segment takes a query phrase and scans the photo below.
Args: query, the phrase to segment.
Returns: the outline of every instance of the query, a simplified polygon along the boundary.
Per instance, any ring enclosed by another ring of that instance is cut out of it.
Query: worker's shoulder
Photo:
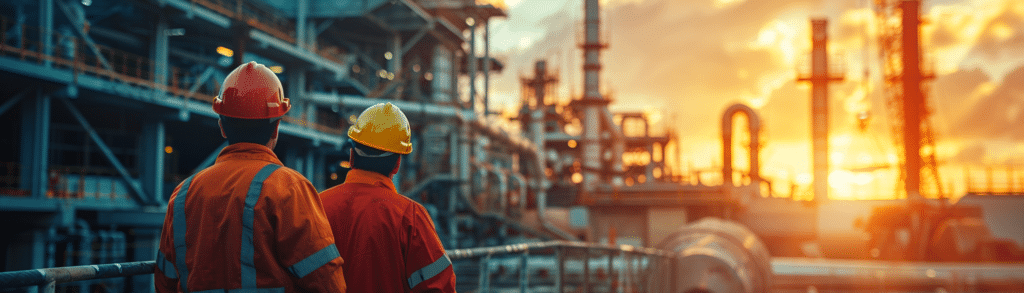
[[[280,165],[280,167],[272,173],[270,178],[274,178],[276,180],[284,180],[296,182],[309,182],[309,180],[303,175],[297,171],[286,166]]]

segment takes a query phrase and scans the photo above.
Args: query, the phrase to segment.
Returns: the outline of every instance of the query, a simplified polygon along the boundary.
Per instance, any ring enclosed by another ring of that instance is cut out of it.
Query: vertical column
[[[54,0],[39,0],[39,34],[40,34],[39,38],[42,44],[42,53],[47,56],[52,56],[52,44],[53,38],[51,37],[53,28],[53,12]],[[49,59],[45,59],[43,65],[49,67],[52,63]]]
[[[7,254],[6,263],[6,271],[27,270],[36,269],[45,267],[45,252],[48,235],[47,229],[41,229],[35,228],[17,235],[4,236],[10,238],[11,241],[5,253]],[[25,287],[25,291],[18,292],[39,292],[37,287]]]
[[[163,195],[164,164],[165,156],[165,125],[163,121],[159,120],[147,121],[143,126],[138,148],[139,156],[138,164],[142,188],[150,198],[144,199],[146,203],[159,203]]]
[[[304,114],[308,114],[305,110],[309,101],[305,99],[306,95],[305,86],[306,88],[306,72],[305,68],[299,66],[295,66],[289,69],[286,77],[287,81],[287,85],[285,86],[286,98],[290,98],[293,108],[288,115],[294,118],[303,118]]]
[[[311,175],[309,179],[314,186],[318,190],[324,190],[326,187],[326,180],[325,176],[326,164],[326,157],[323,152],[318,150],[313,151],[314,154],[313,167]]]
[[[313,176],[315,175],[314,171],[315,157],[315,149],[306,146],[304,161],[305,159],[304,168],[301,172],[308,180],[312,180]]]
[[[391,57],[388,62],[388,71],[394,74],[398,74],[402,69],[403,64],[402,55],[402,46],[401,35],[396,33],[392,38],[389,44],[389,50]]]
[[[154,83],[165,86],[167,85],[169,68],[168,61],[169,44],[168,31],[169,27],[166,15],[160,14],[156,27],[156,29],[153,41],[152,58],[154,67],[153,68]],[[159,86],[157,90],[162,90]]]
[[[307,42],[307,31],[308,0],[295,0],[296,8],[296,24],[295,22],[296,30],[296,38],[297,46],[301,48],[305,48],[310,49],[311,47],[306,46],[311,42]]]
[[[36,99],[23,102],[22,119],[21,161],[21,188],[29,191],[32,196],[38,198],[45,198],[47,189],[48,165],[51,105],[51,97],[37,90]]]
[[[130,233],[132,248],[131,261],[149,261],[155,259],[159,245],[160,233],[160,229],[153,229],[139,228],[134,230]],[[131,282],[130,285],[132,289],[127,291],[138,292],[154,292],[153,276],[150,274],[130,277]]]
[[[598,0],[585,0],[585,42],[582,46],[584,50],[583,54],[584,86],[582,127],[583,131],[581,141],[583,165],[583,180],[582,185],[584,194],[592,193],[597,184],[600,176],[597,170],[601,169],[603,153],[603,149],[601,145],[602,122],[601,117],[601,107],[607,106],[607,101],[601,96],[599,84],[599,75],[601,67],[600,60],[600,50],[604,48],[599,37],[600,9]]]
[[[904,152],[906,159],[906,169],[905,191],[908,199],[913,200],[921,199],[919,188],[920,184],[920,171],[922,163],[920,152],[921,138],[921,124],[925,109],[923,94],[920,85],[923,79],[920,70],[919,12],[920,0],[905,0],[899,4],[902,12],[902,28],[901,43],[903,62],[903,68],[901,78],[903,93],[903,101],[902,110],[904,114],[903,130],[904,134]]]
[[[469,79],[469,107],[476,113],[476,88],[477,62],[478,62],[476,54],[476,25],[474,18],[467,18],[468,30],[470,31],[469,44],[469,50],[467,58],[467,62]]]
[[[828,200],[828,176],[829,172],[828,157],[829,153],[828,148],[828,110],[829,106],[828,89],[830,82],[843,80],[841,76],[834,76],[830,71],[829,73],[827,19],[811,19],[812,31],[811,35],[812,41],[811,72],[809,76],[797,79],[801,81],[809,81],[812,85],[811,111],[812,117],[812,135],[814,194],[814,201],[823,202]]]
[[[489,19],[484,19],[483,28],[484,54],[484,58],[483,69],[484,73],[483,78],[484,78],[483,91],[483,102],[484,112],[485,118],[489,113],[489,86],[490,80],[491,62],[489,46]]]
[[[828,174],[829,170],[828,161],[828,88],[827,24],[827,20],[823,19],[812,20],[813,31],[812,42],[812,85],[813,96],[811,102],[812,122],[813,158],[814,199],[820,202],[828,199]]]

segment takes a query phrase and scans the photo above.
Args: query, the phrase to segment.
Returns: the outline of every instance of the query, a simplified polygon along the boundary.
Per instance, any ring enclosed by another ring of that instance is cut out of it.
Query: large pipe
[[[759,118],[753,109],[743,104],[734,104],[727,108],[723,116],[722,124],[723,158],[723,170],[722,168],[723,184],[726,186],[733,186],[732,177],[732,129],[733,119],[736,114],[741,113],[746,115],[748,122],[748,127],[750,134],[750,143],[749,147],[750,159],[750,176],[753,185],[760,180],[759,173],[759,139],[760,123]]]
[[[751,231],[736,223],[713,218],[706,218],[681,228],[657,246],[657,248],[674,252],[677,259],[674,265],[676,274],[671,281],[678,292],[741,292],[752,293],[769,292],[772,287],[773,274],[770,257],[765,246]]]

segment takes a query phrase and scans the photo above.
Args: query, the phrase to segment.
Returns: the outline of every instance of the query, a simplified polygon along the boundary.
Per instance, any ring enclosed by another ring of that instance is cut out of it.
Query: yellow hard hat
[[[349,128],[348,133],[349,138],[364,145],[380,150],[400,154],[409,154],[412,150],[410,125],[406,116],[398,107],[388,102],[389,103],[379,103],[364,110],[357,119],[356,123]]]

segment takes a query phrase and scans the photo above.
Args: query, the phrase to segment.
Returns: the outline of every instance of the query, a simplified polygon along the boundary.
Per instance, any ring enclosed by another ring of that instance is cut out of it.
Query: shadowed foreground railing
[[[523,290],[545,288],[549,291],[608,291],[663,292],[669,284],[657,281],[667,277],[674,257],[667,251],[629,246],[611,246],[577,242],[552,241],[489,247],[447,250],[447,255],[453,260],[460,285],[466,281],[478,291],[486,291],[492,288],[507,287],[511,284]],[[136,262],[51,268],[6,272],[0,272],[0,290],[30,286],[39,286],[39,292],[54,292],[57,284],[106,278],[127,277],[138,275],[153,274],[155,261]],[[479,271],[463,272],[466,267],[475,267]]]

